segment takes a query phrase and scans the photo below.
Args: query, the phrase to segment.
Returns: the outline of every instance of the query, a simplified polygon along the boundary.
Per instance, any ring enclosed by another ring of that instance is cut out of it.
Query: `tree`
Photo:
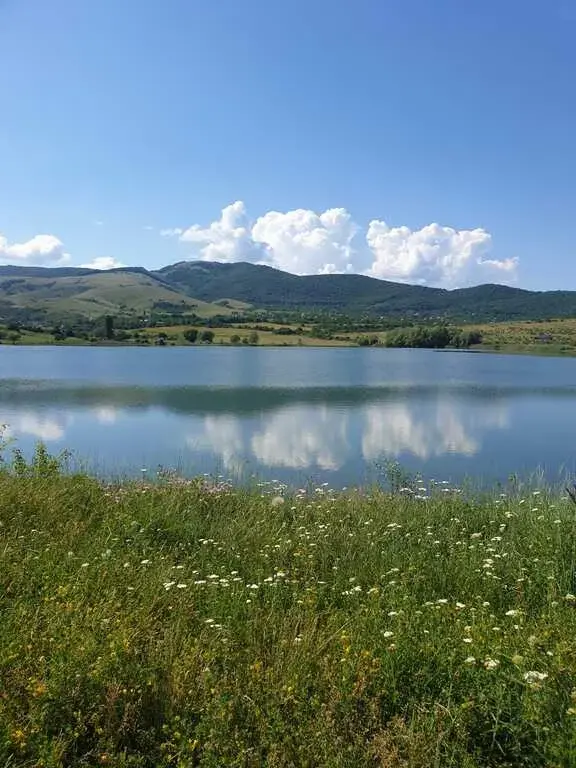
[[[249,336],[248,339],[248,343],[251,345],[257,345],[259,340],[259,337],[257,332],[256,331],[252,331]]]
[[[196,343],[199,334],[197,328],[191,328],[186,330],[183,335],[185,340],[191,344]]]
[[[233,334],[230,340],[230,342],[235,345],[236,345],[240,343],[241,339],[241,337],[237,334]]]
[[[214,338],[214,332],[210,330],[204,330],[200,336],[200,340],[204,343],[206,343],[210,344],[213,342]]]
[[[105,318],[105,337],[108,339],[114,339],[114,317],[107,315]]]

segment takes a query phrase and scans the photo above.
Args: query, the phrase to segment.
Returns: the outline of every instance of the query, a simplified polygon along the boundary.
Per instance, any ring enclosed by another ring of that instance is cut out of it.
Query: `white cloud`
[[[35,265],[40,266],[56,266],[65,264],[70,261],[70,255],[65,252],[63,243],[56,236],[45,234],[37,235],[24,243],[9,243],[6,237],[0,234],[0,262],[25,266]]]
[[[374,220],[369,223],[366,240],[375,259],[368,273],[375,277],[393,280],[451,287],[496,279],[506,281],[514,278],[518,262],[516,258],[502,261],[485,258],[491,247],[491,235],[483,229],[459,230],[433,223],[414,231],[405,226],[392,228],[382,221]]]
[[[196,224],[186,229],[177,228],[160,231],[165,236],[173,236],[196,247],[194,257],[204,260],[263,263],[297,274],[358,273],[389,280],[447,287],[456,287],[484,282],[513,282],[516,278],[518,259],[497,260],[489,256],[492,242],[491,236],[485,229],[461,230],[433,223],[414,231],[405,226],[391,227],[379,220],[370,221],[365,232],[355,223],[347,210],[342,208],[328,209],[322,213],[301,209],[284,212],[271,211],[250,222],[243,202],[238,201],[223,209],[220,219],[204,227]]]
[[[127,266],[113,257],[104,256],[95,258],[90,262],[81,264],[80,267],[89,269],[100,270],[109,270]]]
[[[309,210],[299,209],[283,213],[272,211],[257,219],[252,229],[252,239],[268,247],[269,259],[272,265],[296,274],[350,272],[357,266],[358,255],[351,245],[358,228],[347,211],[342,208],[330,209],[319,215]]]
[[[223,209],[219,220],[211,223],[207,228],[203,228],[198,225],[194,225],[181,232],[176,229],[171,232],[179,235],[182,242],[197,244],[200,248],[200,258],[209,261],[254,261],[259,262],[266,259],[266,249],[253,239],[244,204],[240,200]]]

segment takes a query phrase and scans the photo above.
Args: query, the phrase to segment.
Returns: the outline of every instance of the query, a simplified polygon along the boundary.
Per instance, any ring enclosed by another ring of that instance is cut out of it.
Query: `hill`
[[[233,308],[220,305],[212,305],[184,294],[157,275],[140,268],[103,271],[69,268],[56,269],[9,267],[0,267],[0,316],[10,319],[28,316],[59,318],[72,315],[94,318],[107,314],[141,314],[158,307],[172,307],[176,310],[207,316],[230,313]]]
[[[387,315],[444,316],[460,320],[484,321],[576,316],[576,291],[534,292],[502,285],[483,285],[470,288],[451,290],[396,283],[354,274],[296,276],[267,266],[239,263],[196,262],[179,262],[166,267],[155,273],[184,293],[212,303],[225,296],[249,303],[255,306],[279,309],[318,309],[349,313],[363,313],[375,315]]]
[[[501,285],[482,285],[470,288],[451,290],[396,283],[353,274],[297,276],[263,265],[193,261],[177,263],[152,272],[140,267],[101,271],[82,268],[0,267],[0,320],[49,317],[54,318],[72,315],[94,318],[107,314],[134,315],[158,309],[205,316],[230,314],[252,307],[275,310],[311,310],[353,315],[396,316],[419,318],[447,318],[458,321],[487,322],[492,321],[576,317],[576,291],[534,292]]]

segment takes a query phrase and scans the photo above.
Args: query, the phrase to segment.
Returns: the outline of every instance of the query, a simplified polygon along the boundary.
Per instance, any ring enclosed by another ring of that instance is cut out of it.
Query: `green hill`
[[[0,316],[11,318],[27,315],[58,317],[77,315],[94,318],[107,314],[139,314],[163,306],[177,307],[182,311],[203,315],[224,314],[231,312],[231,308],[213,305],[186,295],[164,281],[158,276],[143,269],[128,269],[105,271],[78,269],[60,269],[0,267]]]
[[[484,285],[451,291],[442,289],[396,283],[353,274],[297,276],[268,267],[246,263],[181,262],[165,267],[157,272],[163,279],[189,295],[211,302],[226,296],[257,306],[281,309],[311,308],[350,313],[364,313],[382,315],[444,316],[464,320],[543,319],[549,317],[576,317],[576,291],[533,292],[501,285]]]
[[[193,313],[204,316],[237,312],[251,307],[284,310],[318,310],[357,315],[399,316],[419,318],[444,317],[460,321],[486,322],[490,321],[576,317],[576,291],[535,292],[499,285],[484,285],[451,291],[442,289],[396,283],[353,274],[297,276],[267,266],[244,263],[224,263],[195,261],[173,264],[154,272],[139,267],[100,271],[78,268],[0,267],[0,320],[78,315],[93,318],[107,314],[140,314],[156,309],[166,309],[178,313]]]

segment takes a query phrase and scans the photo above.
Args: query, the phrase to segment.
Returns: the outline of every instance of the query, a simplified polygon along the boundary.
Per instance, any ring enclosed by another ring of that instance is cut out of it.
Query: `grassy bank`
[[[471,501],[449,490],[333,494],[323,488],[289,494],[266,486],[250,491],[172,481],[106,487],[87,477],[63,477],[44,459],[35,470],[22,464],[0,473],[0,681],[0,764],[4,766],[422,766],[572,766],[576,764],[576,618],[573,576],[575,539],[574,509],[568,501],[536,493]]]

